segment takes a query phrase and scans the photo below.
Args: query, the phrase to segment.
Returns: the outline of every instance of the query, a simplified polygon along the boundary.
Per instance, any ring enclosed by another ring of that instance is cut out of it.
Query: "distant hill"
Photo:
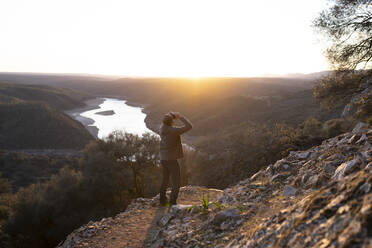
[[[5,79],[9,82],[35,83],[66,88],[94,96],[109,96],[127,99],[129,104],[144,106],[144,110],[147,114],[146,123],[155,132],[164,113],[171,110],[180,112],[188,117],[195,124],[193,129],[187,136],[202,136],[215,135],[217,131],[226,130],[246,122],[252,121],[263,124],[278,123],[283,122],[295,126],[310,117],[314,117],[320,120],[324,121],[339,115],[340,110],[335,110],[331,113],[321,109],[319,105],[313,98],[312,89],[317,78],[330,72],[319,72],[319,73],[270,77],[240,78],[203,78],[199,79],[185,78],[117,78],[77,75],[22,74],[0,73],[0,80]]]
[[[66,149],[68,148],[79,149],[83,148],[93,138],[85,128],[78,122],[72,119],[61,111],[61,110],[79,107],[85,104],[81,101],[87,96],[71,90],[54,88],[47,86],[37,86],[0,83],[0,149],[40,149],[51,148]]]
[[[0,82],[4,82],[20,84],[25,85],[40,85],[71,89],[90,94],[102,96],[104,94],[113,93],[118,89],[113,89],[112,85],[116,85],[116,83],[111,83],[119,77],[109,76],[90,75],[82,74],[56,74],[34,73],[8,73],[0,72]]]
[[[289,74],[283,75],[283,77],[288,78],[299,78],[313,80],[317,80],[328,76],[332,74],[335,71],[320,71],[322,72],[317,72],[305,74],[301,73]]]
[[[84,106],[84,100],[92,96],[88,94],[78,92],[74,90],[63,88],[57,88],[48,86],[36,85],[28,85],[9,83],[0,83],[0,103],[6,103],[17,99],[25,101],[35,101],[46,102],[51,106],[57,109],[63,110],[75,108],[79,107]]]
[[[312,88],[313,84],[312,80],[300,77],[263,77],[241,78],[204,78],[200,79],[184,78],[121,78],[110,76],[84,75],[74,74],[49,74],[27,73],[0,73],[0,82],[8,82],[21,84],[44,85],[67,88],[87,93],[98,96],[120,96],[135,101],[141,100],[142,103],[155,102],[164,96],[171,93],[175,96],[184,96],[188,94],[193,94],[198,91],[206,89],[218,94],[222,93],[232,95],[238,94],[261,95],[270,95],[288,92],[295,92],[301,90]]]

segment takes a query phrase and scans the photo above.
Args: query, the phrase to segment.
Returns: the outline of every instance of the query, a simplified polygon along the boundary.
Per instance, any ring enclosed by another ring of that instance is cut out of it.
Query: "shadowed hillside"
[[[93,138],[85,128],[78,122],[63,113],[60,110],[78,107],[85,104],[81,101],[87,96],[68,89],[53,88],[48,86],[35,86],[0,83],[0,149],[26,149],[31,148],[35,149],[50,148],[59,149],[66,148],[81,149]]]

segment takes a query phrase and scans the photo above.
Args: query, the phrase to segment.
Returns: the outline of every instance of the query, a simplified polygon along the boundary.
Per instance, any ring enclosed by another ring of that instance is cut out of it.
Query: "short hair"
[[[163,123],[166,125],[171,126],[173,122],[173,117],[169,114],[165,114],[163,118]]]

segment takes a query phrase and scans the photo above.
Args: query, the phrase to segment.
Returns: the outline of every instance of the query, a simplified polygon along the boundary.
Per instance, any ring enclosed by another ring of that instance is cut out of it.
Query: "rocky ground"
[[[352,131],[324,141],[321,145],[305,151],[292,152],[287,156],[234,186],[221,191],[210,189],[204,191],[211,196],[208,206],[201,207],[200,187],[187,186],[181,190],[180,203],[185,205],[176,205],[169,209],[157,205],[158,198],[146,199],[138,199],[131,204],[126,211],[113,218],[104,219],[95,223],[89,223],[70,234],[59,247],[221,247],[372,247],[372,128],[360,122]]]

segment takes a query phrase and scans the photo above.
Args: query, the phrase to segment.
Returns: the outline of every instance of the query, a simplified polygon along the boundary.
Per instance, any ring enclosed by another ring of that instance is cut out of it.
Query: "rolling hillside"
[[[64,148],[80,149],[84,147],[89,141],[93,139],[87,130],[79,123],[63,113],[61,110],[74,108],[85,105],[82,100],[87,96],[71,90],[65,89],[54,88],[47,86],[18,85],[6,83],[0,83],[0,149],[66,149]]]

